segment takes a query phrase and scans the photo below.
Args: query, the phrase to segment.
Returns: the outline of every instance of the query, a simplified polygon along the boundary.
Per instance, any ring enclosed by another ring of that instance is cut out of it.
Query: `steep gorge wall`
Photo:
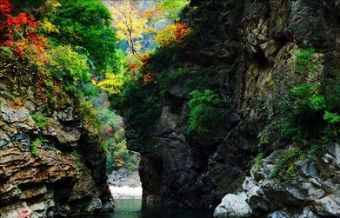
[[[129,148],[141,153],[140,173],[144,192],[144,201],[158,201],[163,205],[209,209],[215,207],[226,193],[236,192],[241,189],[241,183],[249,170],[251,157],[256,154],[259,133],[265,129],[273,120],[285,114],[279,105],[291,84],[303,79],[294,73],[292,66],[295,51],[299,48],[307,45],[316,49],[325,66],[334,64],[338,60],[339,32],[338,22],[340,5],[340,1],[298,0],[277,1],[271,0],[245,1],[201,1],[192,1],[182,19],[193,28],[193,32],[183,45],[168,50],[168,56],[160,54],[152,59],[150,70],[158,74],[157,83],[144,87],[148,94],[158,99],[153,105],[157,108],[147,121],[141,124],[136,122],[133,118],[127,117],[127,133]],[[227,102],[222,109],[218,109],[221,123],[210,124],[210,131],[206,134],[188,134],[187,129],[189,92],[198,89],[212,89]],[[265,148],[264,152],[269,153],[275,149],[288,145],[272,143]],[[184,73],[175,73],[179,69],[184,69]],[[166,67],[157,66],[161,61]],[[143,99],[139,99],[138,104],[143,104]]]
[[[47,90],[42,86],[42,82],[36,74],[34,69],[19,61],[2,59],[2,63],[6,63],[6,67],[0,70],[0,218],[30,217],[68,217],[82,215],[90,215],[99,211],[113,211],[112,200],[106,182],[105,166],[106,155],[99,144],[99,140],[96,135],[92,134],[84,127],[78,111],[76,98],[63,92],[52,92]],[[37,114],[42,114],[47,120],[34,121],[32,117]]]

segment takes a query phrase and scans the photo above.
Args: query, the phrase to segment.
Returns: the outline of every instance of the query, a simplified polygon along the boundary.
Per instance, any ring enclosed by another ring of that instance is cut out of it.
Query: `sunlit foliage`
[[[138,7],[134,1],[130,0],[120,1],[115,3],[111,8],[111,12],[113,16],[113,24],[117,31],[117,37],[121,40],[126,40],[130,49],[133,54],[139,54],[141,46],[139,42],[142,39],[143,35],[147,33],[151,28],[147,25],[148,20],[143,15],[141,11],[136,7]]]

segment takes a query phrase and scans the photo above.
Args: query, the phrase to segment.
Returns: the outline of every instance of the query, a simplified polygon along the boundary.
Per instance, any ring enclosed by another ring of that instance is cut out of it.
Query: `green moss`
[[[33,156],[36,156],[39,148],[43,143],[43,141],[42,140],[38,138],[39,139],[36,139],[32,142],[30,147],[30,151]]]
[[[188,133],[199,133],[197,134],[207,133],[213,129],[210,128],[214,126],[221,121],[221,117],[221,113],[220,115],[219,110],[223,105],[222,101],[218,95],[214,91],[210,90],[198,91],[197,90],[190,93],[191,98],[188,104],[190,110],[187,128]]]
[[[80,151],[74,150],[72,153],[72,155],[74,158],[76,166],[76,168],[79,172],[82,168],[82,165],[81,156],[79,152]]]
[[[38,127],[39,128],[43,129],[47,127],[48,125],[48,119],[41,113],[36,113],[32,115],[32,118],[36,123]]]

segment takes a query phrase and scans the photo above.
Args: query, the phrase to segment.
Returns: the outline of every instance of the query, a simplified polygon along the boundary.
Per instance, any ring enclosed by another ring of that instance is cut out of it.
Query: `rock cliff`
[[[322,59],[324,66],[335,65],[338,56],[339,34],[338,22],[340,5],[340,1],[298,0],[288,0],[200,1],[191,1],[189,8],[185,10],[182,20],[192,28],[192,32],[183,44],[174,47],[164,48],[151,58],[151,64],[144,70],[156,74],[157,79],[155,83],[143,86],[145,96],[134,101],[140,109],[139,115],[143,113],[144,117],[139,117],[131,112],[126,118],[129,149],[141,152],[140,172],[145,201],[155,201],[165,205],[184,207],[209,209],[215,207],[227,193],[234,193],[242,190],[241,185],[251,166],[250,160],[257,152],[261,143],[258,139],[266,139],[260,133],[269,128],[272,122],[285,114],[281,104],[291,85],[304,79],[297,75],[292,67],[295,60],[294,54],[299,48],[307,46],[315,48],[317,58]],[[223,106],[212,106],[212,112],[205,112],[217,116],[207,124],[207,131],[188,132],[188,122],[190,122],[190,109],[188,105],[193,90],[213,90],[223,100]],[[276,149],[288,147],[288,143],[276,142],[274,137],[263,149],[264,154],[269,154]],[[145,105],[152,105],[154,111],[147,111]]]
[[[90,215],[95,212],[113,210],[112,200],[106,184],[105,163],[106,157],[104,152],[98,143],[98,138],[84,127],[79,116],[76,98],[62,92],[50,93],[41,85],[42,81],[35,75],[35,69],[21,62],[1,60],[7,67],[0,69],[0,218],[30,217],[68,217],[80,215]],[[52,97],[55,101],[50,101]]]

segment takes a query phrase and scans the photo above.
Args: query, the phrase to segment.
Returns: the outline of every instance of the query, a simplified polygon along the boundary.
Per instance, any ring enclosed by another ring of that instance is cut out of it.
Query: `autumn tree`
[[[143,15],[142,10],[139,9],[137,4],[132,0],[126,0],[124,1],[116,1],[112,4],[111,11],[113,19],[113,24],[117,31],[117,37],[121,40],[126,40],[130,49],[132,54],[137,55],[140,49],[140,45],[139,41],[142,39],[143,35],[147,33],[151,28],[147,25],[148,19]]]

